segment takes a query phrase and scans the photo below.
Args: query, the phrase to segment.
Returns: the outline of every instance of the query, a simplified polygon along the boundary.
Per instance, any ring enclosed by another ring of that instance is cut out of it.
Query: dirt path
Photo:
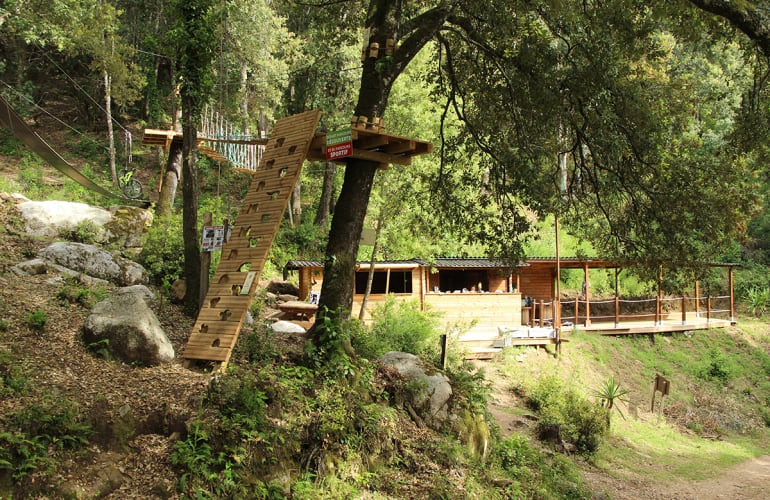
[[[629,500],[637,500],[643,498],[649,500],[667,500],[766,499],[770,498],[770,456],[763,456],[748,461],[723,471],[719,476],[701,481],[677,481],[666,483],[661,483],[644,478],[626,479],[617,478],[597,469],[584,470],[585,479],[596,499]],[[486,364],[485,368],[492,390],[488,408],[505,437],[515,433],[526,433],[535,423],[534,417],[525,413],[511,411],[511,409],[522,404],[518,397],[509,390],[509,383],[494,365]]]
[[[642,480],[626,480],[614,478],[603,472],[597,471],[585,471],[584,476],[597,498],[610,498],[614,500],[635,500],[642,498],[653,500],[682,500],[689,499],[698,500],[735,499],[763,499],[770,498],[770,456],[763,456],[740,464],[724,471],[718,477],[694,482],[678,481],[667,483],[660,483]]]

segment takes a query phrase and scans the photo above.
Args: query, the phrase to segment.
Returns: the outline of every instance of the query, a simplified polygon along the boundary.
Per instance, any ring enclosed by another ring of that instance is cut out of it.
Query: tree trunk
[[[326,162],[321,197],[315,218],[314,223],[317,226],[322,227],[326,226],[327,221],[332,212],[333,195],[334,185],[334,179],[336,172],[336,164],[332,162]]]
[[[332,222],[326,253],[322,287],[319,304],[319,312],[326,307],[331,315],[342,320],[349,318],[352,305],[356,257],[374,177],[377,171],[378,163],[356,159],[349,162],[346,168],[344,181]]]
[[[183,145],[178,142],[172,142],[168,155],[164,172],[164,176],[158,201],[156,208],[156,217],[164,217],[170,215],[172,211],[178,186],[182,171]]]
[[[183,148],[182,157],[183,217],[184,263],[186,290],[184,302],[186,312],[191,315],[196,315],[199,309],[201,255],[200,251],[197,218],[197,187],[195,167],[197,156],[197,132],[192,111],[194,105],[191,98],[182,95]]]
[[[105,108],[109,146],[109,165],[113,183],[114,186],[118,187],[118,179],[116,167],[114,134],[111,110],[111,78],[106,70],[104,70],[103,75],[105,91]]]

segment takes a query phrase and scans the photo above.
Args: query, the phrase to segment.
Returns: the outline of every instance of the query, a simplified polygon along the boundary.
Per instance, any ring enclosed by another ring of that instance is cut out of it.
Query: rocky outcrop
[[[452,396],[452,389],[448,377],[440,372],[429,374],[418,356],[403,352],[391,351],[379,357],[378,361],[393,368],[398,371],[400,375],[406,379],[409,387],[413,388],[409,395],[410,399],[409,404],[419,415],[426,425],[435,429],[441,429],[449,420],[449,403]]]
[[[74,242],[56,242],[41,250],[38,257],[53,264],[82,273],[88,276],[103,279],[121,286],[140,284],[146,284],[148,280],[146,270],[140,265],[132,261],[93,246]]]

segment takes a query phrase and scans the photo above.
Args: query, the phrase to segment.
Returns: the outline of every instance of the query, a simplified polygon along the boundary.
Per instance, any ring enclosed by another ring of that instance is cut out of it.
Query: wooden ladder
[[[229,240],[223,247],[220,263],[200,310],[190,337],[182,354],[186,367],[201,361],[220,363],[219,370],[224,370],[229,360],[241,329],[275,236],[306,157],[320,117],[320,111],[310,111],[277,121],[270,137],[259,168],[255,173]]]

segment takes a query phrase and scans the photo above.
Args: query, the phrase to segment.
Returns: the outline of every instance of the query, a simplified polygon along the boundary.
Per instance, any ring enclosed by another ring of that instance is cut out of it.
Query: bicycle
[[[120,188],[127,197],[133,199],[139,199],[142,195],[142,185],[134,176],[134,169],[130,169],[124,166],[118,178],[118,183]]]

